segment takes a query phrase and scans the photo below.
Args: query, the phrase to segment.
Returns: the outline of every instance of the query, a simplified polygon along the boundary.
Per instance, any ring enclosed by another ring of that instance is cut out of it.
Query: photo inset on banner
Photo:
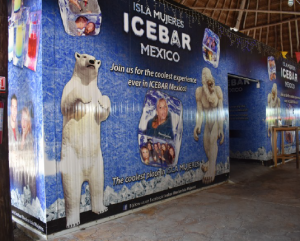
[[[37,11],[32,11],[31,7],[27,5],[27,2],[19,1],[12,1],[11,10],[11,16],[8,16],[8,31],[9,35],[8,54],[8,58],[9,62],[13,60],[13,65],[21,68],[26,67],[36,72],[36,67],[37,63],[39,46],[41,15],[41,10]]]
[[[150,166],[163,167],[163,168],[176,165],[178,161],[183,129],[182,112],[182,105],[181,101],[162,92],[153,90],[149,90],[145,97],[143,112],[140,122],[138,139],[141,158],[143,163]]]
[[[73,36],[77,36],[98,35],[99,33],[102,20],[102,16],[101,12],[100,7],[97,0],[59,0],[59,4],[61,16],[66,33]]]
[[[20,105],[17,97],[14,93],[10,98],[10,103],[9,107],[10,113],[8,117],[8,127],[9,149],[9,158],[10,174],[11,190],[12,204],[16,207],[24,211],[27,211],[31,209],[30,205],[34,203],[37,196],[36,183],[36,167],[34,149],[34,140],[33,133],[34,129],[33,120],[33,107],[30,101]]]
[[[210,29],[206,28],[205,31],[202,45],[203,57],[205,61],[213,65],[213,67],[217,68],[219,63],[220,51],[220,40],[218,36],[213,32]]]
[[[269,56],[268,59],[268,70],[269,80],[271,81],[276,80],[276,67],[275,58],[273,56]]]

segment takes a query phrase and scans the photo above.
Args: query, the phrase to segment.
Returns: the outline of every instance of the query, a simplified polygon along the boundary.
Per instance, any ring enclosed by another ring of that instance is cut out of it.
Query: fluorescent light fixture
[[[230,30],[234,30],[232,31],[238,32],[239,30],[235,27],[231,28],[233,27],[230,27]]]

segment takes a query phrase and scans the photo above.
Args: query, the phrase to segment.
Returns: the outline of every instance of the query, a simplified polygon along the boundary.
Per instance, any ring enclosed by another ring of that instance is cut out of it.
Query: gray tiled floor
[[[74,240],[84,240],[88,241],[109,240],[160,240],[215,241],[235,241],[253,241],[257,240],[270,241],[300,240],[300,171],[296,169],[295,161],[273,168],[264,167],[258,163],[241,162],[231,162],[231,176],[229,182],[218,186],[203,190],[165,202],[132,214],[104,223],[58,237],[49,236],[49,240],[57,241]],[[29,240],[17,228],[19,235],[15,235],[15,241]]]

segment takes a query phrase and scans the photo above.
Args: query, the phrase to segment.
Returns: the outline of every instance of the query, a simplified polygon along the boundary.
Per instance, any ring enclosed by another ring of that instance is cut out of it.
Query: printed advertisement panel
[[[229,132],[228,73],[234,73],[261,80],[258,105],[249,104],[249,113],[259,112],[262,124],[258,128],[263,135],[261,144],[267,154],[270,150],[267,140],[268,122],[266,115],[269,86],[279,75],[280,61],[276,59],[276,75],[273,68],[268,70],[267,57],[259,54],[260,44],[247,40],[223,26],[200,14],[166,1],[90,0],[43,1],[43,11],[39,50],[36,72],[10,64],[10,118],[19,123],[18,131],[12,131],[10,141],[13,151],[15,139],[19,140],[15,153],[22,158],[30,155],[35,176],[23,171],[24,165],[15,164],[12,168],[14,200],[18,200],[13,214],[43,232],[48,234],[114,215],[190,191],[227,180],[230,169],[229,156]],[[34,148],[25,155],[21,152],[22,140],[21,124],[31,119],[32,141]],[[34,2],[24,0],[23,5],[31,6]],[[28,191],[37,198],[26,198]],[[24,81],[17,81],[18,74]],[[29,112],[26,117],[25,106]],[[31,181],[23,183],[26,178]]]
[[[58,5],[49,2],[45,7],[45,12],[55,10],[54,22],[55,28],[45,23],[43,32],[49,45],[53,44],[58,51],[45,53],[45,57],[55,66],[54,76],[50,66],[44,65],[43,73],[47,78],[43,85],[47,93],[44,97],[44,103],[50,103],[55,112],[53,118],[44,118],[44,125],[54,127],[56,132],[51,128],[45,128],[45,137],[48,141],[45,147],[45,165],[51,167],[46,169],[45,177],[46,187],[46,210],[49,227],[62,221],[62,228],[70,228],[85,222],[84,213],[89,213],[90,220],[94,220],[134,208],[154,201],[159,200],[226,179],[229,171],[228,146],[228,121],[226,121],[227,97],[227,88],[226,79],[222,77],[223,68],[217,69],[226,62],[222,59],[221,41],[213,31],[197,23],[191,23],[188,16],[174,17],[174,12],[155,1],[142,2],[120,1],[97,1],[100,11],[90,13],[77,13],[69,8],[80,8],[73,1],[59,1]],[[214,49],[216,61],[206,61],[203,57],[203,42],[206,37],[216,41],[217,45]],[[95,13],[101,15],[100,31],[96,34],[87,34],[86,30]],[[75,21],[78,33],[73,33],[71,21]],[[84,16],[88,20],[76,23],[79,16]],[[85,7],[95,2],[89,1]]]
[[[11,195],[12,213],[16,216],[30,224],[42,232],[46,231],[44,224],[46,221],[46,205],[44,171],[43,144],[42,133],[43,129],[42,122],[43,115],[42,88],[42,58],[40,41],[41,21],[41,13],[42,5],[41,1],[25,0],[20,1],[16,0],[8,2],[9,40],[8,52],[9,56],[8,73],[8,127],[9,149],[10,185]]]

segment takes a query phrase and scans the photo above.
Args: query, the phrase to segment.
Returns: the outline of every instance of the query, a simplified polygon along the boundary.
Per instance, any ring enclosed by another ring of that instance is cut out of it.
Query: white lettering
[[[136,35],[140,37],[142,37],[144,33],[144,30],[142,29],[138,30],[136,25],[137,25],[138,22],[140,25],[144,25],[144,22],[142,18],[136,16],[132,18],[132,29],[135,35]]]
[[[152,40],[155,41],[157,40],[157,37],[155,36],[156,32],[156,25],[157,27],[156,23],[155,23],[151,21],[146,21],[147,33],[147,38]]]

